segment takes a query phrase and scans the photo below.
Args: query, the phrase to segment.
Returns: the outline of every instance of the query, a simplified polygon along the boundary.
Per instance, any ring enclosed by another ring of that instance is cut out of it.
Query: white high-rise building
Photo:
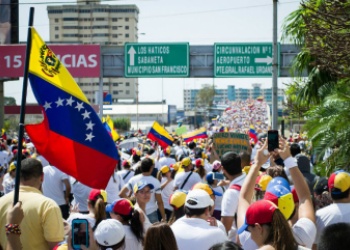
[[[73,43],[90,44],[113,45],[123,46],[125,42],[137,42],[138,38],[138,18],[139,10],[136,5],[112,5],[102,4],[97,0],[77,0],[77,5],[47,6],[50,28],[50,42],[55,43]],[[137,78],[103,78],[103,91],[111,94],[113,103],[122,100],[131,99],[135,101],[137,97]],[[97,96],[99,89],[99,78],[76,78],[77,82],[88,99],[92,103],[98,103]]]

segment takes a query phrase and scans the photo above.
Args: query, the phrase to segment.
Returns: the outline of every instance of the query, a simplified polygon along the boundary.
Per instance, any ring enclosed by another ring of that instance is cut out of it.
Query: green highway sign
[[[215,50],[214,55],[214,77],[245,77],[247,78],[252,77],[272,77],[272,62],[273,58],[272,56],[273,48],[272,43],[216,43],[214,47]],[[279,43],[278,45],[278,56],[279,54]]]
[[[125,49],[125,77],[151,77],[149,78],[158,77],[189,77],[189,43],[159,43],[155,44],[147,43],[126,43],[124,47]]]

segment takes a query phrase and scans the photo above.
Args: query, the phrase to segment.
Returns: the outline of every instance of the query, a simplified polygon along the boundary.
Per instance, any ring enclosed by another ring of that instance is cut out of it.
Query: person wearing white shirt
[[[226,152],[221,158],[221,162],[223,169],[223,173],[226,178],[230,181],[229,188],[225,191],[222,199],[221,212],[221,221],[224,225],[228,234],[228,238],[234,242],[236,242],[237,228],[235,219],[237,211],[240,188],[242,185],[246,176],[246,175],[242,173],[241,164],[241,160],[238,154],[231,152]]]
[[[317,233],[314,245],[315,249],[319,243],[321,239],[320,237],[324,230],[326,226],[342,222],[346,223],[350,223],[350,173],[343,171],[336,171],[330,175],[328,181],[328,185],[332,199],[333,199],[333,204],[327,206],[320,209],[316,211],[316,219]]]
[[[12,162],[9,167],[8,172],[9,173],[6,173],[3,179],[2,186],[3,186],[4,194],[6,194],[12,191],[13,191],[15,185],[16,167],[16,162]]]
[[[122,167],[123,169],[115,173],[122,179],[125,185],[134,175],[135,173],[136,172],[132,171],[130,162],[127,160],[123,160],[122,165]],[[123,184],[120,188],[120,191],[123,186]]]
[[[87,214],[89,213],[88,208],[88,202],[87,198],[89,195],[92,189],[92,188],[85,185],[79,182],[73,178],[71,176],[71,183],[73,196],[74,198],[72,202],[72,205],[76,206],[79,212],[83,214]]]
[[[13,156],[13,154],[9,149],[7,145],[6,141],[3,141],[1,145],[0,144],[1,149],[0,154],[0,166],[3,166],[8,167],[8,164],[11,160]]]
[[[130,191],[133,192],[134,185],[141,181],[142,182],[146,182],[152,184],[154,187],[154,191],[153,189],[150,201],[146,204],[146,213],[150,221],[154,223],[158,221],[157,207],[158,208],[162,218],[165,222],[166,218],[163,202],[161,194],[161,190],[160,183],[156,178],[151,175],[154,167],[154,161],[150,158],[146,158],[141,161],[141,165],[140,170],[141,168],[142,173],[131,178],[124,186],[118,195],[122,198],[127,198]]]
[[[164,166],[158,171],[157,176],[157,178],[161,183],[162,197],[165,211],[167,218],[168,221],[170,217],[173,210],[173,207],[170,205],[169,200],[170,197],[173,193],[173,184],[174,180],[173,179],[176,172],[173,170],[171,170],[169,166]]]
[[[165,166],[170,166],[172,164],[176,163],[175,159],[174,159],[170,157],[171,149],[172,148],[168,147],[163,150],[164,156],[160,158],[158,162],[159,162],[159,166],[161,167],[167,165]]]
[[[130,200],[121,198],[114,201],[110,204],[106,206],[106,212],[109,213],[111,218],[117,220],[122,223],[124,228],[125,234],[125,246],[124,250],[143,250],[143,243],[145,234],[145,230],[144,230],[142,218],[144,219],[137,209],[135,209]]]
[[[113,201],[119,199],[119,193],[121,189],[124,185],[125,184],[123,180],[118,174],[117,176],[117,172],[113,172],[112,176],[111,176],[109,181],[106,187],[107,197],[107,203],[111,204]]]
[[[69,215],[69,196],[71,191],[71,187],[68,175],[64,173],[55,167],[50,165],[48,165],[43,168],[44,176],[44,180],[42,185],[43,193],[46,197],[53,199],[59,206],[61,210],[63,219],[67,219]],[[64,190],[64,184],[65,186],[65,193]]]
[[[176,240],[179,250],[185,250],[190,248],[192,250],[199,250],[208,249],[215,244],[223,242],[227,240],[227,236],[225,234],[221,229],[216,226],[213,226],[208,223],[208,219],[211,217],[210,212],[211,207],[213,207],[214,203],[207,192],[198,188],[197,190],[191,190],[188,194],[186,198],[185,205],[185,211],[186,217],[178,220],[171,225],[171,228],[175,236]]]
[[[182,172],[180,172],[175,175],[174,182],[173,187],[174,185],[174,191],[178,189],[182,189],[187,191],[191,189],[193,185],[194,185],[199,182],[202,182],[202,180],[198,173],[193,172],[192,169],[193,167],[191,159],[188,156],[181,161],[181,167],[185,170]]]

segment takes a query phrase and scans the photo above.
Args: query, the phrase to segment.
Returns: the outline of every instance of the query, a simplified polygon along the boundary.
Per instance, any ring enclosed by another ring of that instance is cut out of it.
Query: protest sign
[[[246,134],[237,133],[229,132],[223,132],[219,133],[215,133],[213,136],[213,142],[216,152],[220,158],[225,152],[232,151],[238,154],[239,153],[243,151],[247,151],[250,149],[249,140],[249,136]]]
[[[178,127],[175,131],[175,133],[179,136],[186,133],[187,132],[187,128],[184,126],[180,126],[182,127]]]

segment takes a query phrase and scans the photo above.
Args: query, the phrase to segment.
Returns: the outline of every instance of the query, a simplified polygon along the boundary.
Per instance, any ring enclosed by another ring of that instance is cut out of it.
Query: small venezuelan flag
[[[191,132],[187,133],[183,135],[182,136],[184,141],[187,142],[193,141],[195,139],[204,138],[208,138],[207,133],[205,128],[202,128],[195,130]]]
[[[250,138],[254,140],[255,144],[258,140],[257,133],[256,133],[254,125],[250,125],[249,136]]]
[[[159,123],[155,121],[147,136],[150,140],[157,141],[162,148],[165,148],[172,145],[174,139],[173,138],[168,132],[165,128],[162,127]]]

